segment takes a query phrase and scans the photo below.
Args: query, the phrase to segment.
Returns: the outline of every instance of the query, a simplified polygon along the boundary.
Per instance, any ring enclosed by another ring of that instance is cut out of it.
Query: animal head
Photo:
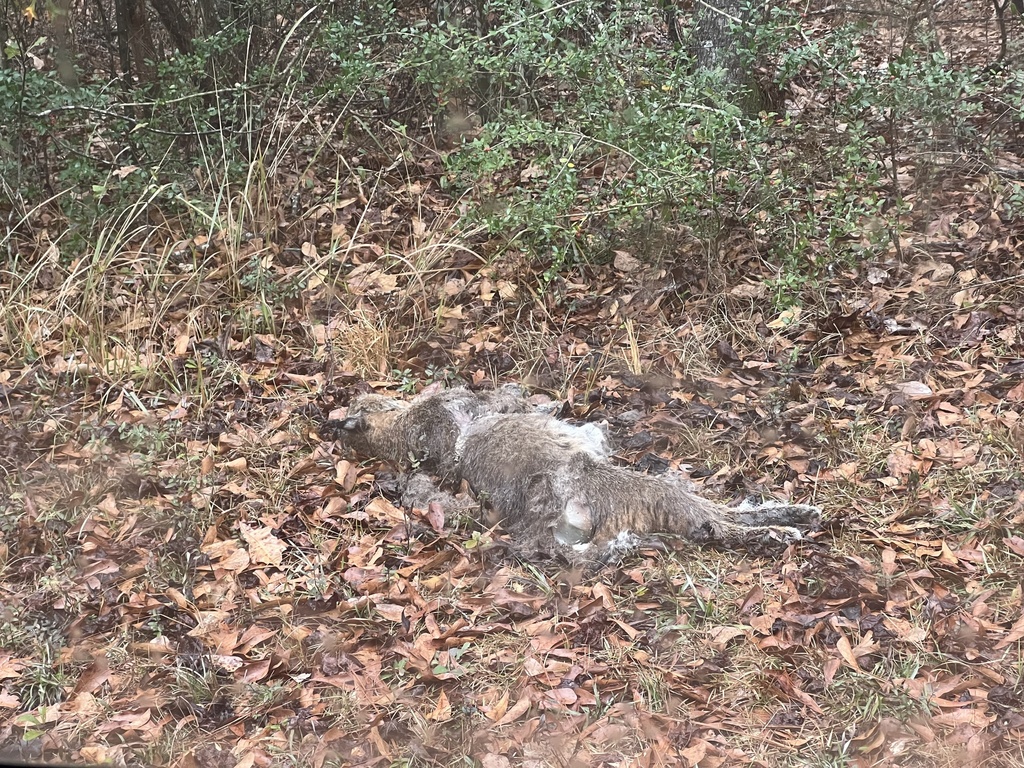
[[[348,448],[364,456],[373,457],[379,454],[381,436],[387,433],[397,415],[407,408],[408,404],[403,401],[377,394],[364,394],[354,399],[350,405],[346,417],[337,424],[337,435]]]

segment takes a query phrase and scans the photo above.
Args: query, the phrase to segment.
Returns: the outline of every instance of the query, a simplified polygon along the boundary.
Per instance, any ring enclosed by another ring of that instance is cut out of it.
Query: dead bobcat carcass
[[[491,510],[488,523],[501,522],[513,539],[513,547],[524,552],[562,551],[571,558],[606,559],[621,549],[632,548],[651,534],[676,534],[697,542],[770,554],[801,538],[801,529],[815,526],[821,513],[816,507],[771,503],[730,509],[689,491],[688,483],[678,472],[654,477],[609,462],[611,451],[602,431],[594,425],[574,426],[543,413],[534,412],[517,387],[507,387],[492,393],[476,394],[463,389],[448,390],[406,403],[376,394],[357,397],[337,432],[351,449],[363,455],[379,457],[405,469],[415,467],[440,474],[445,480],[465,479],[476,494]]]

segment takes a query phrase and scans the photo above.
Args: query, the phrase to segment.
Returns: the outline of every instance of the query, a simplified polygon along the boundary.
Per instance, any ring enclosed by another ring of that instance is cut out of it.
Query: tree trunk
[[[755,77],[750,62],[754,55],[750,49],[753,37],[754,11],[748,0],[696,0],[695,54],[698,67],[702,71],[719,73],[725,86],[736,93],[737,103],[746,114],[757,114],[769,104],[766,95]]]
[[[144,0],[128,0],[129,43],[134,64],[134,72],[139,83],[149,83],[153,81],[155,76],[155,64],[157,56]]]
[[[173,43],[181,53],[188,54],[192,52],[194,31],[181,6],[176,0],[151,0],[152,5]]]
[[[132,84],[132,71],[129,42],[130,36],[130,0],[115,0],[115,17],[116,21],[118,54],[123,86],[126,90],[130,89]]]

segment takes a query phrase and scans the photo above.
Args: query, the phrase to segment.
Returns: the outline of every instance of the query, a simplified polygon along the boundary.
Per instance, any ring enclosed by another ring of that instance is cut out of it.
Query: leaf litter
[[[609,264],[579,267],[549,282],[528,259],[480,257],[499,246],[476,235],[441,237],[452,206],[437,184],[436,156],[409,155],[415,179],[389,189],[390,203],[357,195],[310,210],[289,247],[312,261],[333,242],[349,243],[339,275],[307,270],[278,245],[252,240],[233,256],[226,235],[165,230],[167,252],[220,252],[226,259],[195,292],[196,313],[174,306],[159,317],[123,317],[134,296],[127,281],[107,296],[111,316],[152,332],[147,346],[113,347],[106,359],[68,345],[65,337],[29,323],[37,355],[32,361],[0,350],[3,539],[0,543],[0,752],[26,758],[178,766],[461,764],[467,756],[484,766],[803,765],[822,757],[852,765],[1018,765],[1024,762],[1024,488],[1019,457],[1024,447],[1024,364],[1021,348],[1020,226],[1001,220],[983,183],[945,184],[899,243],[904,254],[833,275],[821,303],[773,309],[764,297],[771,270],[748,257],[742,237],[722,249],[732,287],[719,292],[622,248]],[[515,379],[564,401],[563,417],[607,422],[623,460],[652,472],[685,465],[708,494],[727,501],[771,493],[824,506],[826,529],[772,562],[667,541],[667,552],[642,552],[595,574],[512,558],[502,530],[483,527],[473,507],[406,509],[391,469],[357,461],[316,432],[323,418],[343,413],[352,395],[378,387],[408,393],[445,377],[479,386]],[[229,295],[227,260],[260,253],[277,281],[299,284],[298,295],[273,306],[273,324],[224,325],[200,311]],[[58,273],[37,286],[42,305]]]
[[[883,327],[846,333],[845,344],[786,382],[774,376],[772,356],[733,349],[716,376],[699,383],[672,369],[640,379],[625,361],[607,363],[595,382],[583,366],[604,332],[607,358],[624,342],[599,318],[636,299],[628,283],[613,290],[594,318],[554,337],[551,366],[580,367],[565,391],[574,415],[609,421],[631,458],[685,459],[720,467],[704,479],[709,492],[728,496],[766,486],[817,499],[829,512],[829,530],[773,563],[674,544],[671,554],[638,557],[594,575],[509,560],[500,547],[503,535],[440,509],[403,509],[387,467],[355,464],[338,446],[317,439],[315,417],[365,386],[352,376],[309,375],[311,360],[287,337],[271,339],[271,363],[252,345],[232,359],[249,382],[246,403],[229,393],[185,414],[178,398],[156,398],[147,406],[99,375],[64,383],[41,362],[31,371],[8,370],[8,381],[31,375],[53,387],[47,398],[10,393],[22,452],[10,501],[18,510],[18,528],[4,544],[6,623],[38,626],[39,642],[15,639],[0,658],[5,743],[32,755],[91,760],[127,759],[175,733],[192,734],[175,764],[270,765],[294,751],[315,764],[384,764],[403,758],[443,764],[466,754],[487,764],[759,764],[845,743],[852,762],[900,763],[905,754],[988,759],[1018,749],[1024,719],[1019,664],[1022,637],[1020,528],[1024,495],[1014,463],[1018,410],[992,392],[1018,386],[1002,361],[981,351],[973,366]],[[497,319],[453,355],[472,380],[478,358],[506,332]],[[669,341],[645,341],[644,369],[653,372]],[[599,269],[576,289],[582,296],[611,278]],[[809,339],[820,333],[795,319],[785,326]],[[47,666],[62,676],[47,687],[39,678]]]

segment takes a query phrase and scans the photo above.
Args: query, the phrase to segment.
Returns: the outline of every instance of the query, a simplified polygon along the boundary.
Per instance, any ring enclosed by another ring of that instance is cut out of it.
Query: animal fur
[[[507,385],[498,390],[484,393],[475,393],[463,388],[455,388],[416,398],[409,402],[378,394],[367,394],[356,397],[350,405],[345,420],[324,422],[324,431],[337,437],[355,454],[368,458],[379,458],[403,470],[417,469],[438,474],[447,481],[458,477],[456,444],[463,429],[473,420],[490,414],[523,412],[530,408],[519,386]]]
[[[820,518],[819,508],[803,505],[766,504],[729,508],[689,491],[688,482],[677,472],[655,477],[609,463],[606,442],[593,425],[574,427],[544,415],[501,415],[482,418],[470,423],[460,441],[459,469],[462,477],[494,509],[508,531],[537,541],[539,545],[546,541],[582,553],[622,547],[623,537],[641,539],[654,533],[675,534],[699,543],[758,552],[774,552],[803,537],[800,528],[814,527]]]
[[[610,463],[611,450],[603,433],[596,425],[575,426],[532,410],[518,388],[507,387],[492,393],[478,395],[463,389],[448,390],[406,403],[378,395],[365,395],[355,400],[339,430],[349,448],[363,455],[381,458],[401,468],[415,467],[440,474],[447,481],[465,479],[479,499],[489,507],[488,525],[500,522],[512,536],[516,548],[525,553],[561,551],[572,559],[606,559],[648,540],[651,534],[675,534],[696,542],[772,554],[802,537],[801,530],[817,525],[821,511],[813,506],[771,503],[730,508],[694,494],[678,472],[655,477]],[[417,506],[415,493],[405,501]]]

